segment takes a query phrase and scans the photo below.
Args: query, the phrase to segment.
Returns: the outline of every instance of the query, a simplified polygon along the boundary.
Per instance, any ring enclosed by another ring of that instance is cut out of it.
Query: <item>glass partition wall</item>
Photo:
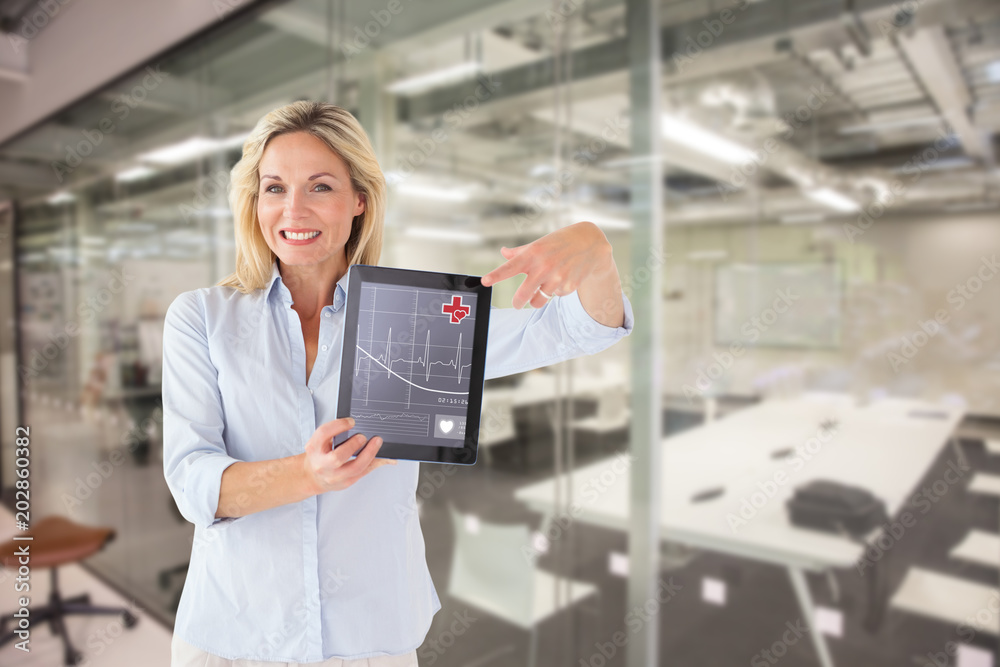
[[[929,0],[913,11],[883,1],[662,2],[658,8],[663,55],[660,130],[667,244],[636,258],[631,248],[633,148],[627,3],[611,0],[547,3],[452,0],[425,4],[297,0],[259,5],[179,47],[0,147],[0,161],[50,167],[58,184],[1,185],[17,205],[18,386],[34,439],[35,511],[116,528],[119,539],[87,563],[151,614],[170,624],[183,583],[192,536],[163,482],[159,380],[163,314],[178,292],[214,284],[233,269],[233,223],[224,192],[246,132],[268,110],[298,99],[332,100],[355,113],[371,136],[390,187],[383,265],[482,275],[503,262],[499,247],[521,245],[572,221],[592,220],[611,241],[627,295],[662,266],[662,427],[660,597],[634,609],[627,602],[632,369],[648,355],[627,339],[598,355],[487,383],[480,460],[474,467],[423,466],[417,497],[430,569],[444,605],[418,654],[423,665],[565,665],[632,665],[639,634],[657,633],[660,664],[900,664],[980,659],[993,651],[995,612],[997,516],[995,496],[977,492],[972,477],[1000,472],[988,444],[998,438],[1000,368],[994,252],[1000,248],[994,136],[1000,126],[1000,21],[995,10]],[[864,536],[795,527],[785,507],[795,490],[819,479],[861,487],[883,502],[888,514]],[[963,85],[962,109],[942,91],[941,62]],[[494,306],[510,307],[517,279],[494,287]],[[962,601],[954,612],[921,597],[926,591]],[[455,618],[475,618],[458,633]]]

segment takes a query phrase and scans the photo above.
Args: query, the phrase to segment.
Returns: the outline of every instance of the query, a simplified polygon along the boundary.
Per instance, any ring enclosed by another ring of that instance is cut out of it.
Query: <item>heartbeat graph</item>
[[[359,412],[355,414],[363,417],[363,418],[381,421],[396,420],[402,421],[403,420],[410,419],[425,420],[428,415],[417,413],[398,413],[384,414],[376,412]]]
[[[363,432],[368,431],[388,435],[413,435],[427,437],[430,432],[430,418],[429,414],[409,413],[392,413],[386,414],[378,412],[352,411],[352,416],[355,420],[355,429]]]
[[[411,412],[418,406],[432,407],[440,411],[443,405],[464,405],[461,397],[468,397],[472,358],[471,342],[475,336],[474,299],[464,294],[463,313],[456,323],[447,308],[455,299],[455,294],[444,290],[410,288],[370,284],[363,286],[355,348],[353,395],[360,407],[377,408],[383,415],[391,409]]]
[[[431,368],[435,364],[456,369],[454,376],[457,383],[461,384],[463,377],[464,369],[470,368],[471,364],[462,364],[462,333],[459,333],[458,343],[455,347],[455,355],[453,359],[446,361],[430,361],[430,355],[431,347],[429,330],[427,333],[422,355],[414,359],[401,358],[395,359],[390,358],[392,331],[390,326],[387,335],[384,354],[376,356],[359,345],[357,347],[365,356],[385,368],[387,377],[393,375],[418,388],[439,393],[454,393],[463,394],[468,392],[449,392],[419,385],[393,371],[391,366],[395,363],[409,364],[411,379],[414,365],[423,365],[425,368],[424,379],[426,383],[432,375]],[[355,369],[356,377],[360,372],[361,357],[358,356]],[[449,375],[435,375],[435,377],[453,377]],[[451,347],[434,345],[433,347]]]

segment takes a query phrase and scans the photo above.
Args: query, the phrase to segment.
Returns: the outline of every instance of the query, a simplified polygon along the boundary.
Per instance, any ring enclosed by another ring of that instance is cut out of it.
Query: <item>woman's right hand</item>
[[[329,491],[346,489],[379,466],[397,464],[395,459],[375,459],[383,441],[378,435],[368,440],[361,434],[356,434],[340,445],[333,449],[332,437],[351,429],[355,423],[353,418],[348,417],[329,421],[319,426],[305,445],[304,473],[313,491],[317,494]],[[352,461],[350,457],[363,447],[365,448]]]

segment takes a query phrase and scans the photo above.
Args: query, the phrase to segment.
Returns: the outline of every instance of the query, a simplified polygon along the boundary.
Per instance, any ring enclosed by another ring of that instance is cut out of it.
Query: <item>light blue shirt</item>
[[[400,460],[396,466],[383,466],[348,488],[234,519],[216,519],[222,472],[234,462],[276,459],[298,454],[320,424],[336,418],[347,275],[338,282],[332,304],[323,307],[317,356],[307,381],[304,341],[300,321],[275,261],[269,286],[248,295],[219,285],[181,293],[166,313],[163,347],[164,472],[168,486],[183,516],[196,525],[190,563],[176,618],[175,631],[187,643],[223,658],[287,662],[308,662],[405,654],[419,647],[441,605],[427,568],[424,543],[415,503],[419,462]],[[624,295],[625,325],[615,329],[592,320],[575,294],[554,298],[541,309],[491,309],[485,378],[517,373],[607,348],[632,331],[633,311]],[[265,488],[267,474],[251,481],[251,488]]]

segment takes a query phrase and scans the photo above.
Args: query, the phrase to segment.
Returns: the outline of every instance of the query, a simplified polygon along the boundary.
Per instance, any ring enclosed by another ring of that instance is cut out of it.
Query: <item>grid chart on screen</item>
[[[353,376],[351,414],[356,423],[352,430],[422,444],[441,444],[435,438],[464,439],[475,326],[476,294],[371,283],[363,283],[360,292],[356,349]]]

